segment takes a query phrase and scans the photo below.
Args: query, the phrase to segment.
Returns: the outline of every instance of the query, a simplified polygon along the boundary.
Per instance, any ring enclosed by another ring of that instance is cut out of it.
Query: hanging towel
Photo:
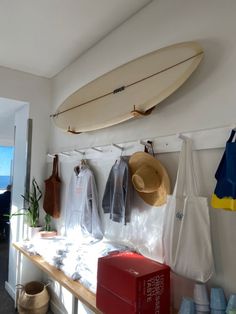
[[[223,154],[222,158],[216,172],[215,177],[217,181],[216,187],[214,192],[219,198],[228,197],[236,198],[236,142],[232,142],[235,135],[236,131],[232,130],[229,138],[226,144],[225,150]]]
[[[214,192],[212,196],[211,203],[212,207],[217,208],[221,208],[229,210],[236,210],[236,142],[233,141],[236,131],[233,129],[228,140],[227,139],[225,150],[222,157],[216,172],[215,177],[217,181],[216,186]]]
[[[105,191],[103,196],[102,205],[104,213],[110,213],[110,219],[116,222],[122,222],[125,224],[130,221],[131,203],[132,191],[133,191],[130,172],[127,158],[121,156],[120,160],[117,160],[111,169],[106,184]]]
[[[67,236],[78,237],[80,233],[85,234],[89,234],[98,239],[102,239],[103,235],[100,218],[98,210],[98,202],[97,189],[94,176],[92,172],[86,164],[80,166],[80,171],[78,172],[73,171],[70,182],[67,202],[66,211],[66,230]]]

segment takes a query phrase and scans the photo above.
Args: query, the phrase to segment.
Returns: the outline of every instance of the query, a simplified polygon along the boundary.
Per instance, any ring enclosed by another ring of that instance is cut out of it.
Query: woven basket
[[[21,314],[46,314],[48,309],[49,300],[50,298],[48,293],[47,288],[44,284],[40,282],[33,281],[28,283],[24,286],[21,286],[21,291],[18,300],[18,312]]]

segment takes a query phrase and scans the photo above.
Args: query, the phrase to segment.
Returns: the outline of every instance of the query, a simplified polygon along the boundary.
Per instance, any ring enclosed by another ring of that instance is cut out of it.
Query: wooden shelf
[[[69,291],[80,301],[93,311],[96,313],[101,313],[99,314],[103,313],[97,309],[96,304],[96,295],[83,286],[82,284],[77,281],[74,281],[67,276],[61,271],[44,260],[41,256],[37,255],[31,255],[26,251],[23,249],[19,243],[12,243],[13,247],[25,256],[43,271],[49,275],[50,277],[54,279],[61,285]]]

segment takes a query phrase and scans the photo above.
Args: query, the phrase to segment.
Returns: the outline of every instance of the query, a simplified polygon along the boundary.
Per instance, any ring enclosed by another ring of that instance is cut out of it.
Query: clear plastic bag
[[[166,205],[161,206],[157,207],[153,207],[147,204],[141,199],[137,193],[134,193],[133,207],[131,213],[131,217],[130,222],[125,225],[120,223],[114,222],[110,220],[108,215],[105,216],[105,237],[110,240],[124,244],[134,249],[141,254],[158,262],[163,263],[164,257],[162,241],[163,229],[165,210]]]

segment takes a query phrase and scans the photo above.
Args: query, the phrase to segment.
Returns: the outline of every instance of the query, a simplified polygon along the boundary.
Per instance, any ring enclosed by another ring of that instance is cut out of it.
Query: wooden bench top
[[[97,309],[96,304],[96,295],[83,286],[82,284],[77,281],[72,280],[72,279],[67,276],[61,271],[44,260],[41,256],[37,255],[31,255],[21,247],[20,243],[12,243],[13,247],[19,251],[43,271],[48,274],[51,278],[55,279],[58,283],[69,291],[84,304],[89,308],[96,313],[97,313],[101,314],[102,312]]]

